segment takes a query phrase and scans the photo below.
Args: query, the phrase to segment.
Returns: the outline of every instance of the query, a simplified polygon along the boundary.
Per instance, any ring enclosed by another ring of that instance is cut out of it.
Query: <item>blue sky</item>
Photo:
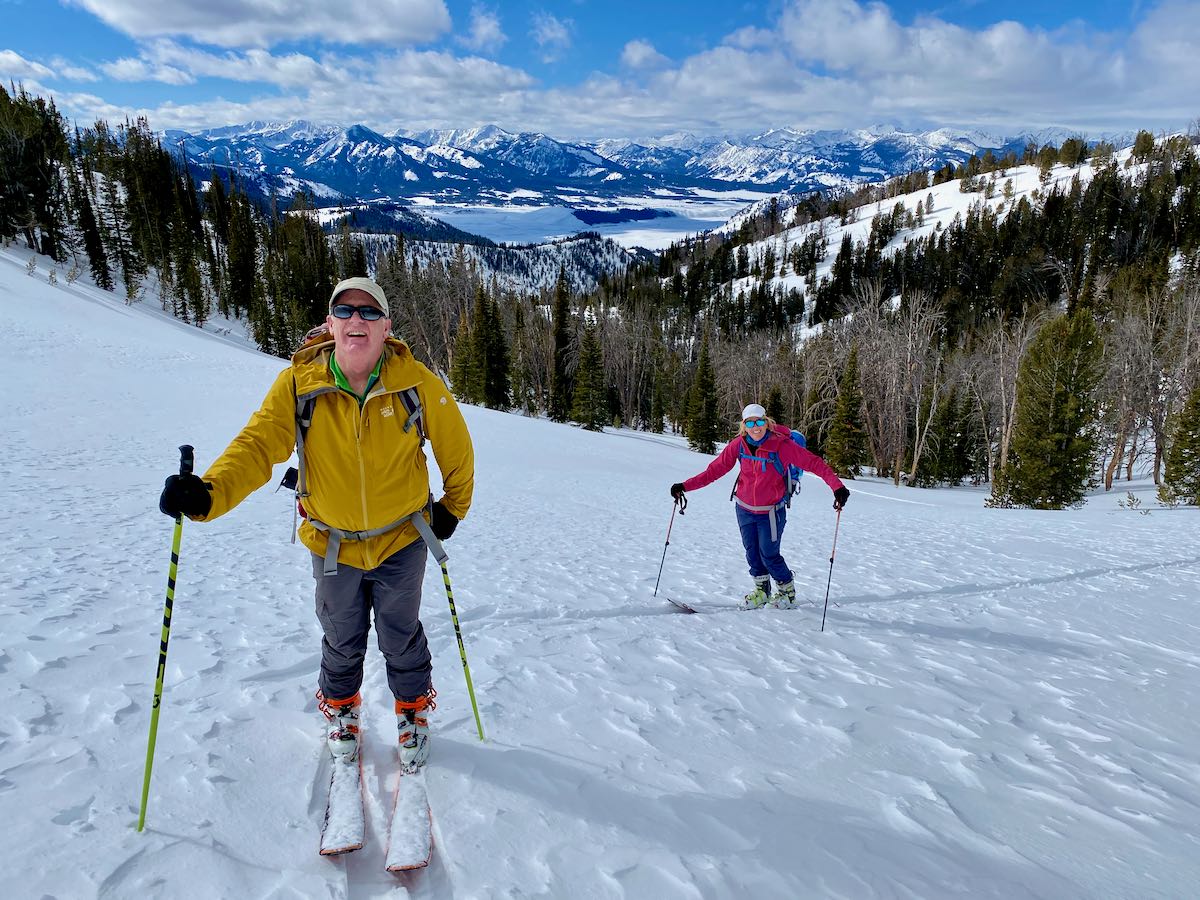
[[[773,0],[758,2],[584,0],[480,2],[473,0],[204,0],[0,0],[0,76],[55,99],[64,113],[81,122],[146,114],[154,128],[201,128],[258,120],[308,119],[323,124],[363,123],[382,131],[498,124],[510,130],[540,130],[560,138],[647,137],[680,131],[705,134],[758,132],[770,128],[854,128],[888,123],[907,129],[970,128],[1005,133],[1058,126],[1094,135],[1140,128],[1180,130],[1200,115],[1193,87],[1200,82],[1200,4],[1196,0],[984,3],[979,0],[880,3],[860,0]]]

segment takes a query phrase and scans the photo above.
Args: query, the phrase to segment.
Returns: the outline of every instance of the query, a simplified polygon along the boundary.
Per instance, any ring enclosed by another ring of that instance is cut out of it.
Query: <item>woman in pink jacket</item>
[[[790,490],[787,474],[789,466],[797,466],[820,477],[834,492],[834,509],[841,511],[850,493],[825,460],[792,441],[790,430],[776,424],[758,403],[745,406],[739,428],[739,435],[699,474],[671,486],[671,496],[678,501],[685,491],[699,489],[720,478],[740,462],[740,471],[734,494],[738,524],[755,589],[743,598],[742,609],[762,608],[770,601],[772,577],[779,586],[775,604],[780,607],[794,607],[796,595],[792,572],[781,554],[780,547]]]

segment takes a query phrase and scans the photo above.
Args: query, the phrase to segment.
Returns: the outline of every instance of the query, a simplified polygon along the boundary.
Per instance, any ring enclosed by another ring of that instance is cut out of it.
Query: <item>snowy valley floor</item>
[[[368,846],[335,862],[317,856],[324,754],[313,696],[319,649],[307,552],[290,542],[290,500],[266,488],[214,524],[186,523],[146,832],[136,828],[172,525],[155,507],[163,478],[178,468],[178,444],[192,443],[202,471],[252,413],[282,362],[81,285],[49,285],[10,250],[0,254],[0,321],[7,339],[0,467],[7,548],[0,558],[0,681],[8,698],[0,715],[0,805],[9,896],[71,898],[793,898],[1192,898],[1200,881],[1200,513],[1154,508],[1152,485],[1135,483],[1149,516],[1117,508],[1125,486],[1072,512],[988,511],[979,490],[926,491],[861,480],[842,518],[826,632],[818,632],[835,519],[826,486],[808,477],[783,541],[807,603],[796,611],[735,612],[748,583],[725,481],[694,494],[673,528],[660,590],[701,610],[687,617],[652,595],[671,509],[667,488],[707,463],[677,439],[630,432],[595,433],[468,407],[478,464],[475,506],[446,549],[487,740],[478,741],[439,572],[430,566],[423,601],[440,697],[428,780],[437,842],[430,869],[400,878],[385,873],[382,839],[394,781],[394,724],[378,651],[372,646],[365,685]]]

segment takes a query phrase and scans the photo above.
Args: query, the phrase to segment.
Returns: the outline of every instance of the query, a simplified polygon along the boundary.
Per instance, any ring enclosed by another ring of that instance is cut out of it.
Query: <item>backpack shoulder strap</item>
[[[417,387],[411,387],[400,392],[400,397],[408,416],[402,429],[406,432],[411,428],[416,426],[422,448],[427,438],[423,418],[423,409]]]
[[[316,398],[322,394],[336,391],[337,388],[329,387],[319,389],[303,395],[296,394],[296,452],[298,463],[298,470],[296,486],[297,496],[301,498],[308,496],[306,481],[305,446],[306,437],[311,425],[316,406]],[[293,381],[294,394],[297,386]]]

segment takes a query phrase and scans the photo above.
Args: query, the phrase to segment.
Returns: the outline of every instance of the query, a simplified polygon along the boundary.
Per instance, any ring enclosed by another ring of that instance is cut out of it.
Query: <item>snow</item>
[[[283,361],[253,353],[235,334],[217,335],[168,319],[152,301],[128,307],[114,295],[24,272],[25,250],[0,250],[0,325],[8,338],[0,481],[3,485],[7,551],[0,558],[0,672],[8,699],[0,715],[0,814],[8,833],[0,859],[30,897],[389,897],[790,898],[802,897],[1191,898],[1200,879],[1200,727],[1195,688],[1200,670],[1200,563],[1197,509],[1161,510],[1145,477],[1128,486],[1153,511],[1143,516],[1116,505],[1127,486],[1066,513],[984,509],[984,489],[923,490],[859,480],[840,521],[826,628],[819,631],[835,521],[827,488],[807,477],[783,540],[805,603],[796,611],[735,612],[734,603],[749,586],[725,481],[691,495],[687,515],[672,517],[667,487],[706,465],[677,438],[624,431],[597,433],[467,406],[478,462],[475,505],[447,547],[456,603],[487,740],[478,739],[438,567],[428,567],[424,610],[439,692],[426,785],[435,818],[430,867],[403,877],[385,873],[385,841],[397,763],[391,702],[379,653],[370,647],[364,690],[366,847],[334,861],[317,855],[323,804],[323,722],[313,699],[320,650],[308,554],[290,542],[291,502],[268,487],[213,524],[185,523],[146,829],[136,832],[172,526],[155,508],[163,477],[178,469],[178,444],[193,443],[201,472],[254,411]],[[699,615],[680,615],[652,592],[665,550],[660,592],[696,605]]]
[[[1037,165],[1021,165],[977,177],[980,190],[963,193],[960,180],[953,180],[856,208],[854,217],[844,225],[837,216],[784,229],[777,234],[745,245],[751,262],[761,261],[768,246],[774,247],[778,274],[770,281],[775,288],[801,290],[810,298],[822,279],[830,275],[844,237],[849,234],[854,245],[867,244],[874,214],[890,214],[898,204],[906,212],[915,214],[917,207],[933,197],[934,209],[923,216],[923,224],[910,228],[902,227],[883,251],[886,256],[902,249],[909,241],[926,238],[953,225],[956,219],[965,219],[973,206],[990,208],[1001,220],[1024,198],[1037,207],[1051,191],[1069,192],[1076,176],[1086,189],[1097,168],[1088,162],[1073,168],[1060,164],[1054,165],[1043,185]],[[816,268],[816,278],[812,284],[792,269],[790,260],[783,262],[789,250],[803,243],[806,237],[824,232],[828,252]],[[758,202],[739,211],[717,230],[727,235],[735,233],[751,214],[762,214],[767,204]],[[1133,150],[1127,147],[1113,155],[1123,175],[1136,174],[1145,164],[1132,165],[1132,173],[1126,167]],[[749,276],[733,281],[733,293],[749,290],[758,279]],[[799,338],[819,331],[822,326],[796,328]],[[1012,199],[1004,197],[1005,184],[1011,181]],[[994,196],[986,198],[986,188],[990,181]],[[789,208],[784,214],[786,222],[794,213]],[[806,309],[810,319],[813,311],[811,302]]]

